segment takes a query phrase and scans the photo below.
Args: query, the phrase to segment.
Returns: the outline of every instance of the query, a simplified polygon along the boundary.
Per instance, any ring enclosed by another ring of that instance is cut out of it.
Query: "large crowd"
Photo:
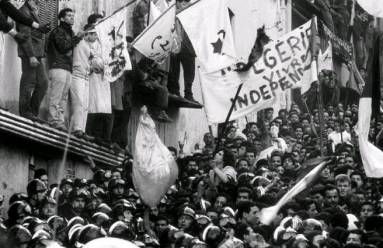
[[[148,208],[140,199],[132,182],[132,158],[128,159],[123,165],[112,170],[101,170],[93,166],[94,176],[90,179],[64,179],[58,184],[48,185],[47,174],[45,170],[36,170],[34,179],[27,186],[26,193],[16,193],[5,199],[9,201],[8,217],[1,224],[1,247],[45,247],[43,242],[54,241],[66,247],[75,247],[101,237],[114,237],[131,241],[140,247],[313,247],[321,248],[326,247],[383,247],[383,205],[381,180],[366,178],[359,154],[354,127],[357,121],[358,110],[356,105],[343,106],[340,102],[337,106],[327,105],[323,113],[324,127],[322,142],[318,135],[320,128],[317,109],[313,110],[313,115],[303,112],[296,104],[292,104],[290,111],[283,109],[274,115],[272,108],[262,111],[257,122],[248,123],[244,130],[238,130],[235,124],[231,124],[220,142],[209,133],[203,137],[204,147],[191,155],[179,154],[173,146],[169,148],[177,162],[180,172],[176,184],[170,187],[156,208]],[[303,192],[282,207],[278,214],[268,226],[260,222],[259,214],[262,209],[274,205],[312,166],[311,160],[322,156],[334,156],[314,183]],[[371,127],[371,141],[378,144],[381,140],[382,120],[380,116]]]
[[[292,104],[289,109],[281,109],[275,113],[273,107],[259,112],[257,122],[249,122],[244,130],[240,130],[235,123],[230,123],[218,139],[208,132],[203,136],[204,147],[187,156],[173,147],[169,147],[179,167],[179,177],[175,184],[171,186],[156,207],[148,208],[135,190],[132,178],[133,158],[128,158],[121,166],[106,170],[100,169],[92,162],[93,178],[65,178],[56,184],[49,185],[47,172],[42,169],[36,170],[25,191],[0,198],[0,205],[7,200],[10,206],[0,224],[0,248],[35,248],[48,247],[54,243],[69,248],[77,248],[97,238],[112,237],[134,242],[138,247],[183,247],[234,248],[238,247],[329,248],[383,248],[383,190],[381,180],[366,178],[358,148],[357,135],[354,130],[358,117],[358,104],[343,104],[335,93],[338,88],[330,71],[320,75],[320,81],[332,95],[324,94],[324,109],[318,108],[317,98],[309,97],[306,105]],[[45,37],[50,30],[49,25],[38,25],[37,0],[28,0],[20,10],[12,8],[8,0],[0,0],[0,31],[7,32],[18,41],[23,73],[20,84],[20,115],[39,122],[39,110],[42,99],[47,93],[48,103],[48,123],[54,127],[71,132],[80,137],[91,140],[93,136],[125,146],[133,90],[152,101],[152,114],[157,120],[171,122],[165,111],[169,94],[180,95],[178,79],[180,72],[180,63],[184,67],[185,99],[195,102],[191,89],[194,78],[194,55],[183,30],[176,30],[182,42],[178,52],[170,56],[170,76],[129,47],[133,69],[125,73],[112,89],[102,79],[103,69],[94,25],[103,17],[96,14],[90,16],[83,32],[75,35],[72,29],[74,14],[71,9],[62,9],[58,15],[60,25]],[[261,223],[260,210],[274,205],[313,165],[313,160],[325,156],[332,157],[313,184],[281,208],[270,225]],[[147,26],[148,0],[141,0],[133,12],[135,37]],[[372,120],[369,141],[383,148],[383,115]],[[72,102],[71,125],[65,120],[68,95]],[[4,11],[18,22],[15,29],[4,17]],[[48,59],[49,81],[46,75],[44,56]],[[177,1],[180,9],[190,1]],[[43,47],[43,38],[47,38],[47,51]],[[120,119],[120,123],[113,123],[113,119]],[[128,44],[134,37],[127,37]],[[322,8],[328,9],[327,3]]]

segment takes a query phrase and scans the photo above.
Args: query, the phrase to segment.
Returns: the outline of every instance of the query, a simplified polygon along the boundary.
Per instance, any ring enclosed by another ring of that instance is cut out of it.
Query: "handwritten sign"
[[[244,84],[235,104],[231,119],[234,120],[250,113],[264,108],[273,106],[276,100],[276,96],[280,93],[292,88],[301,87],[306,87],[316,80],[316,73],[312,73],[312,59],[310,47],[310,28],[311,20],[305,24],[280,38],[280,39],[267,44],[264,48],[262,56],[252,67],[247,73],[237,73],[234,68],[229,67],[217,73],[200,73],[204,104],[205,109],[209,122],[214,123],[223,122],[231,105],[237,89],[240,84]]]
[[[104,62],[105,70],[105,79],[109,82],[114,82],[122,75],[124,71],[129,70],[132,68],[127,47],[126,38],[126,22],[127,8],[125,7],[112,15],[106,18],[96,25],[96,29],[100,42],[102,45],[102,54]]]
[[[132,43],[135,48],[141,53],[145,56],[159,63],[163,62],[164,60],[170,53],[174,43],[175,27],[175,21],[176,7],[174,3],[160,16],[143,31]]]

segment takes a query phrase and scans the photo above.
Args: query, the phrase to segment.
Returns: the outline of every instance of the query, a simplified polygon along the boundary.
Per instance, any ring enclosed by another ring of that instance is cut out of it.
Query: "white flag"
[[[312,83],[312,70],[317,68],[311,66],[312,62],[309,38],[311,21],[310,21],[285,35],[278,40],[268,43],[265,47],[261,58],[245,73],[239,73],[233,70],[231,67],[217,72],[205,73],[201,69],[199,73],[205,110],[209,123],[216,123],[224,122],[238,88],[241,83],[243,84],[230,119],[234,120],[261,109],[273,106],[277,100],[276,96],[294,87],[306,87]]]
[[[332,49],[332,45],[330,41],[329,40],[329,44],[326,50],[322,53],[321,49],[320,51],[319,49],[318,60],[318,72],[320,72],[323,70],[333,70],[333,62]]]
[[[153,23],[159,16],[160,18],[161,13],[160,9],[157,6],[153,1],[150,1],[149,19],[149,24]]]
[[[383,18],[383,5],[381,0],[357,0],[358,4],[367,12],[371,15],[372,15],[379,18]]]
[[[162,62],[169,54],[174,43],[175,21],[176,7],[174,3],[159,17],[142,32],[132,43],[135,48],[141,53],[145,56],[157,62]]]
[[[176,1],[172,1],[168,2],[167,0],[158,0],[155,4],[158,9],[159,9],[160,13],[162,13],[166,11],[169,7],[171,5]]]
[[[214,72],[236,63],[236,55],[233,36],[228,12],[227,1],[221,0],[199,0],[188,7],[177,15],[194,48],[198,60],[205,72]]]
[[[132,69],[130,58],[127,48],[126,37],[126,24],[127,6],[117,12],[101,21],[95,28],[99,39],[102,46],[102,54],[105,65],[104,74],[106,82],[114,82],[122,75],[124,71]]]

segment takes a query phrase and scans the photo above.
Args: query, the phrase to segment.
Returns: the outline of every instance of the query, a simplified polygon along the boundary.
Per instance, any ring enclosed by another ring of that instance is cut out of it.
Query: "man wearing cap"
[[[59,215],[69,220],[70,219],[76,216],[86,217],[86,213],[84,213],[84,208],[85,210],[86,203],[89,197],[89,192],[88,192],[84,190],[72,190],[70,194],[70,201],[67,203],[61,206],[59,206],[58,211]]]
[[[179,218],[178,219],[178,227],[183,231],[192,235],[194,235],[194,230],[193,229],[195,225],[195,216],[196,218],[195,212],[192,208],[188,207],[185,207],[182,211]]]
[[[62,193],[59,197],[58,205],[62,205],[69,201],[69,197],[72,190],[73,190],[73,186],[74,184],[72,180],[70,179],[62,179],[61,183],[60,184],[60,189]]]
[[[21,248],[26,247],[28,243],[32,240],[32,235],[28,229],[21,225],[14,225],[8,232],[8,238],[7,243],[8,247],[14,247]]]
[[[48,220],[51,217],[56,215],[57,213],[57,204],[56,200],[52,198],[47,196],[42,202],[41,206],[40,217],[40,218],[44,220]]]
[[[47,193],[47,189],[46,185],[39,179],[35,179],[30,182],[29,182],[27,186],[28,202],[32,209],[32,214],[35,216],[39,216],[41,204],[45,198]]]
[[[90,138],[85,135],[85,131],[87,119],[89,102],[89,76],[94,71],[103,71],[102,64],[101,62],[97,67],[93,62],[95,51],[92,51],[91,44],[96,42],[97,38],[97,34],[93,25],[85,25],[84,30],[85,34],[84,39],[77,44],[73,51],[73,64],[72,83],[70,87],[70,91],[71,103],[73,111],[71,116],[72,128],[73,134],[79,137]]]
[[[117,202],[114,206],[112,212],[112,219],[115,221],[121,221],[125,223],[129,228],[133,230],[135,228],[134,223],[134,212],[136,209],[134,205],[130,202],[126,200],[122,199]]]
[[[118,200],[123,199],[125,195],[125,181],[121,179],[113,179],[109,182],[108,186],[109,194],[109,203],[113,204]]]

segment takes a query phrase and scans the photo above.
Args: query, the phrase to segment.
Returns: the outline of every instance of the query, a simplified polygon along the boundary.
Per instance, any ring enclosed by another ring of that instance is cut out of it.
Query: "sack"
[[[136,137],[133,167],[133,183],[143,202],[151,207],[155,207],[160,201],[167,191],[170,186],[174,184],[178,176],[178,167],[173,157],[170,152],[157,135],[154,122],[149,115],[145,106],[141,110],[141,114],[139,120]]]

